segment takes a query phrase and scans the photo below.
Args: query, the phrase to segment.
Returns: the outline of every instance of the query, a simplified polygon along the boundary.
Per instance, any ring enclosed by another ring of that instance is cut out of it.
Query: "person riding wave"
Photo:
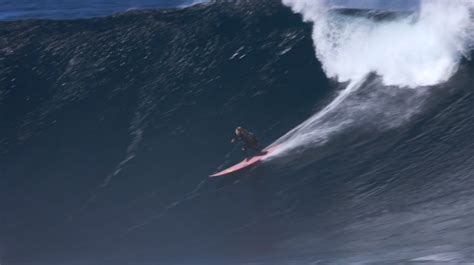
[[[262,151],[259,147],[259,142],[255,135],[247,130],[239,126],[235,130],[235,136],[232,138],[231,143],[233,143],[237,141],[242,141],[243,145],[241,150],[245,153],[246,157],[248,157],[248,149],[252,149],[256,151],[257,153],[261,153]]]

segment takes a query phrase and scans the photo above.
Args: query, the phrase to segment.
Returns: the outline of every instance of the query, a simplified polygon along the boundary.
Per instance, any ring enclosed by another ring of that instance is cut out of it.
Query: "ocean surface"
[[[46,19],[75,19],[105,16],[134,9],[158,9],[184,7],[205,1],[193,0],[78,0],[80,1],[72,0],[2,0],[0,3],[0,20]]]
[[[416,9],[371,8],[307,0],[218,1],[181,7],[189,2],[161,1],[149,4],[159,9],[138,9],[116,14],[139,5],[129,0],[113,8],[93,8],[77,20],[62,8],[58,16],[36,10],[32,14],[4,15],[0,27],[0,261],[1,265],[163,265],[398,264],[468,264],[474,262],[474,140],[474,64],[471,60],[474,46],[474,6],[468,1],[421,1]],[[279,145],[276,153],[258,165],[225,177],[209,178],[211,174],[244,159],[240,146],[229,143],[236,125],[256,133],[263,147]]]

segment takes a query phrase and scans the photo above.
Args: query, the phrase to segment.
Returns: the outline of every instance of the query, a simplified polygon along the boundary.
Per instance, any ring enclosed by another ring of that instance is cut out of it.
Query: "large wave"
[[[390,127],[398,125],[407,120],[421,108],[423,99],[428,87],[446,82],[457,71],[462,58],[468,58],[473,45],[474,20],[472,14],[473,6],[471,2],[422,1],[419,10],[410,14],[391,16],[385,19],[373,19],[369,10],[363,15],[348,15],[331,5],[330,1],[290,0],[283,0],[283,3],[302,15],[304,20],[313,24],[312,36],[316,55],[328,77],[346,85],[326,107],[279,139],[276,143],[285,145],[281,152],[300,147],[309,143],[322,144],[333,133],[354,124],[369,123],[378,127]],[[368,80],[369,75],[376,76]]]
[[[46,264],[104,264],[104,260],[116,264],[152,263],[167,264],[258,264],[330,264],[431,262],[436,259],[454,263],[474,260],[473,230],[468,226],[474,217],[473,187],[474,121],[473,63],[464,61],[471,48],[470,23],[465,16],[470,7],[446,6],[444,15],[434,2],[425,4],[418,12],[393,13],[347,9],[354,6],[317,5],[307,0],[301,11],[314,15],[314,29],[327,30],[330,35],[312,35],[313,27],[279,1],[263,0],[259,1],[224,1],[176,10],[137,10],[109,17],[68,21],[26,21],[1,23],[0,48],[0,175],[2,222],[0,252],[3,263]],[[284,158],[223,178],[207,178],[221,162],[223,168],[243,158],[239,150],[228,143],[234,127],[241,124],[255,132],[263,142],[277,138],[316,112],[320,111],[279,140],[287,146]],[[453,66],[444,68],[434,64],[441,61],[425,56],[418,61],[406,54],[400,69],[382,64],[391,51],[400,55],[429,38],[409,32],[415,28],[424,33],[422,24],[434,34],[432,44]],[[415,63],[440,68],[433,85],[415,84],[424,79]],[[422,13],[432,9],[443,19],[442,28],[430,28],[428,20],[438,21]],[[393,73],[404,77],[405,84],[391,84],[387,80]],[[372,46],[364,50],[341,39]],[[406,49],[401,48],[406,33]]]

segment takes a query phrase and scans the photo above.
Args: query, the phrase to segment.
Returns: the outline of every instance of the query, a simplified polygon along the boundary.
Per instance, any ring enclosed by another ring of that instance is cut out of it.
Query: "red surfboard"
[[[221,171],[210,175],[210,177],[217,177],[226,175],[240,170],[246,168],[259,162],[266,159],[268,157],[278,149],[278,145],[277,145],[270,147],[262,152],[262,153],[255,156],[247,160],[247,159],[244,160],[239,163]]]

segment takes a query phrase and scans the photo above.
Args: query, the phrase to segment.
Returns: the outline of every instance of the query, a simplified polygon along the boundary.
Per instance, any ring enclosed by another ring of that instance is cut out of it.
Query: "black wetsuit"
[[[242,129],[241,133],[233,138],[233,141],[240,140],[243,144],[242,150],[248,157],[248,149],[252,149],[258,152],[261,152],[261,150],[258,146],[259,144],[258,140],[254,134],[244,129]]]

